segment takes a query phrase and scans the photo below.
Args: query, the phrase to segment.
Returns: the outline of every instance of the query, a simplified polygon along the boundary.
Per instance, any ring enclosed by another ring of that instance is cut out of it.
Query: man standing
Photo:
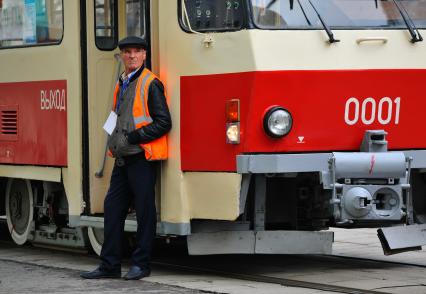
[[[154,239],[156,234],[155,181],[156,176],[155,161],[167,159],[167,140],[166,135],[172,126],[171,119],[162,84],[158,78],[144,66],[146,55],[147,43],[141,38],[132,36],[122,39],[118,44],[125,69],[116,86],[114,95],[113,120],[115,127],[108,140],[109,153],[115,158],[115,162],[111,177],[110,186],[104,202],[104,242],[101,253],[101,265],[92,272],[81,273],[81,277],[88,279],[111,278],[121,278],[121,268],[122,242],[124,231],[124,224],[132,198],[133,196],[137,219],[136,248],[132,255],[132,265],[128,273],[123,278],[127,280],[140,279],[150,274],[149,262]]]

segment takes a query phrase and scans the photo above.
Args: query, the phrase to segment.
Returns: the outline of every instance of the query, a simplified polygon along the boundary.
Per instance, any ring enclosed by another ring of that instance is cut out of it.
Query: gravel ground
[[[183,293],[189,293],[193,294],[200,293],[212,293],[170,286],[144,281],[127,281],[119,279],[89,280],[85,280],[79,277],[79,272],[71,270],[52,268],[30,265],[22,263],[0,260],[0,293],[14,294],[23,293],[64,293],[68,294],[75,293],[83,293],[87,294],[104,293],[112,294],[125,293],[149,293],[168,294],[174,293],[178,294]]]

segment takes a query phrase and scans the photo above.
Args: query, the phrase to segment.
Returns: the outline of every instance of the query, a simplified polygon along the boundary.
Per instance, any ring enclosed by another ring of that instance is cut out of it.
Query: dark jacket
[[[147,143],[155,139],[159,138],[169,132],[172,126],[171,118],[164,91],[164,87],[162,83],[156,78],[151,84],[149,89],[148,100],[147,102],[150,115],[153,120],[151,124],[145,126],[138,130],[140,137],[139,141],[136,143]]]
[[[117,134],[112,135],[109,140],[109,147],[114,156],[116,157],[134,154],[142,151],[143,150],[131,145],[144,144],[159,138],[169,132],[172,126],[171,118],[164,92],[164,86],[158,79],[154,79],[149,88],[147,101],[149,113],[153,121],[152,123],[141,128],[134,130],[133,118],[129,112],[129,117],[126,115],[130,121],[126,125],[128,130],[116,130]],[[135,90],[135,84],[143,71],[144,67],[141,67],[131,78],[129,83],[130,85],[128,90]],[[119,81],[120,89],[120,93],[121,95],[123,81],[120,77]],[[133,104],[134,94],[130,101],[129,97],[125,98],[131,103],[130,108]],[[127,144],[120,139],[121,136],[127,137]],[[126,104],[124,101],[120,101],[120,108]],[[126,89],[125,96],[130,95]],[[120,113],[122,111],[115,109]],[[116,128],[120,128],[118,124]]]

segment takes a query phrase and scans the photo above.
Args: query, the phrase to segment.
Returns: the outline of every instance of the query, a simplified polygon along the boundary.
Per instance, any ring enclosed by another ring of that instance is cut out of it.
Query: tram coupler
[[[372,222],[399,222],[406,218],[408,205],[404,200],[404,192],[408,197],[410,188],[409,181],[409,174],[407,172],[410,168],[406,158],[403,152],[359,152],[355,153],[345,152],[336,152],[331,159],[332,192],[332,198],[331,203],[334,207],[334,215],[337,225],[351,225],[351,221]]]
[[[357,223],[364,224],[402,222],[405,218],[409,224],[413,223],[412,218],[412,207],[410,189],[411,158],[406,156],[404,152],[388,151],[386,137],[387,133],[383,130],[366,130],[359,152],[333,152],[329,162],[331,179],[332,195],[331,203],[334,208],[334,217],[337,226],[352,226]]]

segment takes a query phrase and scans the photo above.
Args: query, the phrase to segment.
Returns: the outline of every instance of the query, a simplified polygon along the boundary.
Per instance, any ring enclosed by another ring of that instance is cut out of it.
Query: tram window
[[[63,36],[63,4],[62,0],[0,0],[0,49],[14,47],[22,47],[55,44],[59,44]]]
[[[382,0],[378,1],[368,0],[311,0],[313,4],[328,25],[334,28],[406,28],[404,21],[393,0]],[[301,29],[322,28],[321,24],[312,6],[308,0],[251,0],[254,22],[257,27],[267,29],[286,29],[303,28]],[[426,0],[398,0],[404,7],[418,28],[426,28]]]
[[[145,17],[145,5],[143,5],[143,1],[139,0],[126,0],[126,2],[127,36],[139,36],[144,38],[146,33],[145,28],[146,30]]]
[[[426,0],[421,0],[413,1],[407,0],[403,0],[401,1],[400,1],[406,10],[410,17],[414,22],[416,26],[417,27],[422,28],[426,28]]]
[[[114,0],[95,0],[95,42],[97,47],[101,50],[112,50],[117,47],[118,37],[118,30],[116,22],[117,18],[117,2]]]
[[[213,31],[234,30],[238,30],[242,28],[244,23],[244,11],[243,0],[226,0],[222,1],[212,0],[182,0],[181,5],[185,4],[186,9],[191,28],[196,31]],[[186,17],[181,10],[181,23],[185,29],[189,29]]]
[[[309,27],[311,21],[303,15],[305,10],[301,9],[306,7],[301,6],[299,1],[284,0],[284,1],[279,0],[275,1],[267,0],[252,0],[252,8],[254,19],[256,25],[262,28],[269,28],[273,29],[278,28],[301,27]]]

